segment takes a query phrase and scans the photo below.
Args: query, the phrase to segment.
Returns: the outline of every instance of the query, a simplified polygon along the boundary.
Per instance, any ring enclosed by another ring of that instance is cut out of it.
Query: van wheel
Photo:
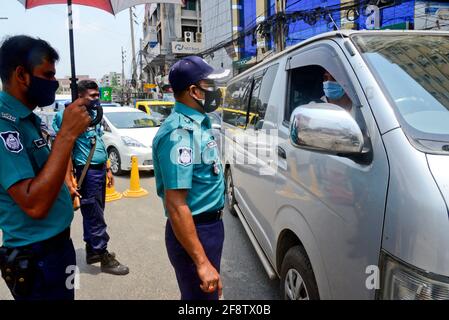
[[[233,181],[231,171],[230,169],[227,169],[225,173],[226,191],[226,195],[225,197],[226,201],[226,205],[229,211],[233,216],[237,216],[237,212],[234,208],[235,203],[236,204]]]
[[[113,174],[117,176],[123,174],[123,172],[121,169],[121,160],[120,155],[117,149],[113,147],[111,147],[108,151],[108,157],[111,163],[111,170]]]
[[[304,250],[301,246],[295,246],[288,250],[283,260],[281,270],[281,284],[280,282],[281,296],[286,300],[319,300],[319,295],[311,264]]]

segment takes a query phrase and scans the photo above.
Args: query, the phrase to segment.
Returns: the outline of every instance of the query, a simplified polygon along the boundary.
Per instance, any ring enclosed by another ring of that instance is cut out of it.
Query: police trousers
[[[165,235],[166,247],[169,259],[175,271],[177,280],[181,295],[181,300],[218,300],[218,290],[213,293],[206,293],[201,290],[200,286],[201,282],[198,276],[195,264],[187,252],[177,239],[174,233],[169,220],[167,219]],[[196,230],[200,241],[211,264],[220,272],[220,266],[224,240],[224,227],[222,219],[208,223],[204,223],[196,224]]]
[[[107,232],[107,227],[104,216],[106,185],[106,165],[97,167],[91,166],[88,170],[80,190],[81,200],[81,211],[83,218],[83,228],[84,240],[92,253],[100,254],[104,253],[107,249],[108,242],[110,238]],[[77,179],[79,180],[83,167],[77,165],[76,170]]]
[[[16,248],[8,248],[2,247],[0,250],[0,264],[2,276],[15,300],[23,301],[44,300],[74,300],[75,296],[76,256],[69,229],[50,239],[32,244],[28,246]]]

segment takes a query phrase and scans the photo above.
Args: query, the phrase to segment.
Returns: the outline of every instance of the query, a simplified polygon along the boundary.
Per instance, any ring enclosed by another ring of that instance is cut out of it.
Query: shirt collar
[[[11,115],[16,116],[20,118],[25,118],[32,114],[32,110],[31,110],[20,102],[20,101],[3,90],[1,93],[0,91],[0,101],[7,107],[8,111]]]
[[[204,120],[204,119],[208,117],[204,114],[180,102],[176,102],[175,105],[175,111],[184,115],[201,125]]]

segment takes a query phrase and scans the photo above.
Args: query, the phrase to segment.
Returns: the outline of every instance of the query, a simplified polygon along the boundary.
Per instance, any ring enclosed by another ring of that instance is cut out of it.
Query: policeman
[[[83,218],[83,222],[84,240],[86,244],[86,264],[101,263],[101,272],[117,275],[125,275],[129,273],[128,267],[122,264],[115,258],[115,254],[107,250],[108,243],[110,238],[107,232],[107,226],[104,217],[106,186],[106,175],[109,181],[109,186],[112,186],[113,180],[111,169],[107,167],[107,153],[105,145],[101,137],[103,133],[99,124],[97,127],[90,127],[86,132],[79,136],[75,144],[73,152],[73,162],[75,166],[76,174],[78,181],[79,181],[88,159],[91,148],[95,149],[90,163],[86,169],[86,174],[81,186],[79,195],[70,176],[72,166],[69,165],[66,182],[72,195],[76,194],[81,196],[81,211]],[[97,101],[99,98],[99,87],[94,81],[88,80],[79,81],[78,88],[79,96],[90,101]],[[53,127],[56,132],[59,132],[63,116],[63,111],[60,111],[55,117],[53,123]],[[95,138],[95,145],[92,145],[92,138]]]
[[[70,227],[73,217],[72,201],[68,190],[64,183],[66,168],[77,136],[86,130],[91,120],[85,107],[89,102],[85,99],[78,99],[66,109],[60,135],[56,138],[50,151],[40,129],[41,120],[32,112],[37,106],[42,107],[50,105],[54,102],[58,83],[55,78],[55,63],[59,58],[57,52],[45,41],[25,36],[16,36],[5,39],[0,48],[0,76],[4,88],[0,95],[0,226],[3,233],[3,245],[0,249],[0,266],[2,275],[15,299],[22,300],[61,299],[74,300],[74,273],[76,269],[75,251],[70,236]]]
[[[153,141],[153,151],[154,169],[158,194],[162,199],[168,219],[166,225],[166,246],[169,258],[174,268],[183,300],[201,299],[208,300],[217,300],[222,292],[222,283],[219,273],[224,237],[224,227],[221,219],[224,202],[224,182],[223,169],[219,159],[217,144],[212,133],[210,120],[206,113],[214,111],[221,103],[221,92],[216,88],[213,80],[227,75],[229,71],[220,74],[199,57],[191,56],[178,61],[172,67],[169,74],[169,81],[175,94],[176,102],[173,112],[162,125]]]

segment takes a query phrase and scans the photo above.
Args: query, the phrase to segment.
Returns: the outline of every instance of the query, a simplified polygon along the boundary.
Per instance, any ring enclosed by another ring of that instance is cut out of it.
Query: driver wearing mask
[[[351,100],[343,88],[328,71],[325,71],[323,77],[323,90],[325,94],[321,99],[323,102],[337,105],[341,107],[350,113],[354,118],[354,111],[353,104]]]

